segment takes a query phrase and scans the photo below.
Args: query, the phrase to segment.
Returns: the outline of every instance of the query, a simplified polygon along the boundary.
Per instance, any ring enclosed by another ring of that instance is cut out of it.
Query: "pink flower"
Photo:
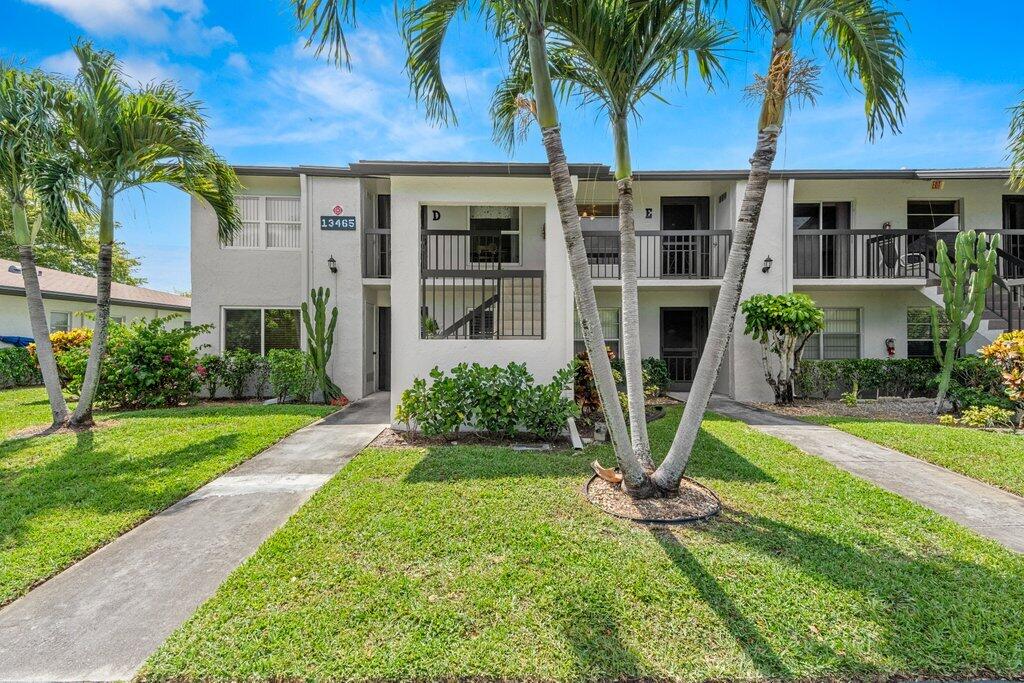
[[[164,355],[163,360],[166,363],[170,363],[173,359],[171,355],[167,354],[168,355]]]

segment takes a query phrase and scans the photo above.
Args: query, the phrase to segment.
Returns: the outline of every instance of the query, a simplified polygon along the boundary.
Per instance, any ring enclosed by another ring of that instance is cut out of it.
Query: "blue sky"
[[[4,0],[0,16],[0,57],[64,73],[74,69],[69,47],[81,35],[122,56],[128,73],[137,80],[175,79],[204,101],[210,122],[209,142],[232,163],[343,165],[357,159],[544,160],[536,134],[511,156],[491,143],[487,109],[491,89],[504,70],[492,43],[472,23],[459,27],[449,39],[445,71],[460,118],[458,127],[434,128],[411,101],[402,68],[402,47],[395,28],[393,0],[360,0],[358,26],[349,33],[354,65],[350,73],[316,60],[302,45],[287,0]],[[823,64],[822,95],[816,107],[796,111],[789,117],[776,168],[803,168],[1002,166],[1008,110],[1024,88],[1024,61],[1016,54],[1024,12],[1016,0],[994,0],[973,4],[943,0],[896,1],[909,23],[907,63],[908,115],[903,134],[868,143],[859,96],[812,46],[807,53]],[[632,133],[636,169],[744,168],[753,142],[756,110],[743,101],[742,89],[765,64],[764,37],[747,30],[742,1],[728,6],[738,34],[727,63],[728,81],[711,93],[692,82],[686,92],[674,87],[662,92],[671,103],[648,102]],[[143,273],[156,288],[189,290],[188,198],[174,189],[156,188],[122,198],[117,209],[122,238],[143,260]],[[596,111],[565,110],[562,116],[566,147],[571,160],[608,162],[613,157],[606,124]]]

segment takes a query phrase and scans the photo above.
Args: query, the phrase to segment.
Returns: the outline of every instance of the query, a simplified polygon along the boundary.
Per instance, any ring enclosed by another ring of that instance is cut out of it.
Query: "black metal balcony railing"
[[[369,278],[391,278],[391,230],[365,230],[363,234],[363,276]]]
[[[545,291],[543,270],[522,269],[519,236],[498,230],[429,230],[421,232],[421,334],[423,338],[460,339],[540,339],[544,337]]]
[[[680,231],[645,230],[636,232],[637,250],[637,278],[682,279],[719,279],[723,277],[731,245],[732,231],[692,230]],[[621,275],[620,262],[620,237],[617,230],[586,230],[583,235],[593,278],[619,279]]]

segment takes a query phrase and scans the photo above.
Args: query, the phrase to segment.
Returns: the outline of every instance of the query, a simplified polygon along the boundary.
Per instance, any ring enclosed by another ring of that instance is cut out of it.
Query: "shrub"
[[[268,354],[269,372],[269,380],[273,393],[279,400],[284,401],[289,398],[298,402],[306,402],[314,388],[316,378],[311,368],[308,354],[296,349],[274,349]]]
[[[504,367],[462,363],[447,373],[436,367],[430,372],[431,383],[416,377],[412,386],[403,393],[395,414],[396,419],[410,427],[415,426],[429,436],[447,436],[457,434],[465,423],[476,429],[510,438],[521,430],[549,439],[558,433],[568,417],[577,414],[576,404],[563,394],[570,388],[575,371],[574,365],[559,371],[548,384],[537,385],[524,364],[512,363]]]
[[[261,400],[265,398],[267,386],[269,382],[270,368],[268,360],[264,356],[253,355],[254,365],[252,373],[254,394],[256,398]]]
[[[931,359],[846,359],[842,360],[801,360],[795,380],[795,386],[800,396],[826,399],[837,391],[848,393],[856,382],[858,394],[862,392],[909,397],[914,394],[927,392],[933,380],[937,363]]]
[[[61,356],[67,353],[84,349],[87,353],[92,341],[93,331],[88,328],[75,328],[65,331],[57,331],[50,334],[50,339],[58,369],[58,375],[62,388],[68,389],[71,381],[71,375],[61,362]],[[79,354],[75,353],[72,358],[68,358],[68,365],[77,366]],[[35,343],[31,343],[27,348],[34,358],[36,349]]]
[[[201,383],[205,388],[210,399],[215,399],[218,390],[222,382],[225,366],[224,360],[221,356],[214,354],[207,354],[200,358],[196,367],[196,371]]]
[[[981,407],[972,407],[965,410],[959,419],[959,423],[966,426],[982,428],[1005,427],[1015,428],[1014,411],[991,405]]]
[[[742,302],[740,308],[746,319],[745,333],[761,344],[764,377],[773,390],[776,404],[792,403],[794,396],[794,381],[804,346],[810,337],[824,328],[824,313],[808,295],[799,293],[780,294],[757,294]]]
[[[670,382],[670,378],[667,364],[665,360],[657,357],[647,357],[642,360],[642,367],[645,374],[644,384],[645,388],[645,394],[653,397],[660,396],[669,388]]]
[[[600,398],[595,384],[591,365],[587,352],[581,352],[576,357],[574,363],[575,370],[574,387],[575,402],[579,407],[582,415],[586,417],[600,410],[601,406]],[[616,358],[613,352],[605,348],[612,366],[613,379],[618,386],[623,382],[622,367],[622,361]]]
[[[202,384],[196,370],[196,352],[191,346],[195,337],[210,330],[210,326],[196,326],[187,328],[167,329],[164,324],[175,316],[146,321],[138,320],[128,325],[111,326],[97,393],[97,401],[107,406],[129,409],[175,406],[193,399]],[[70,374],[69,390],[79,391],[83,382],[88,350],[79,346],[64,352],[60,357],[61,363]]]
[[[224,354],[221,373],[224,384],[230,392],[233,398],[240,399],[244,397],[246,385],[255,370],[257,356],[247,349],[237,349]]]
[[[1024,331],[1018,331],[1002,333],[993,343],[980,350],[981,356],[994,365],[1000,372],[1003,391],[1010,401],[1019,406],[1024,406]]]
[[[957,359],[953,368],[947,395],[956,411],[961,412],[971,407],[993,406],[1010,410],[1015,406],[1004,391],[1002,374],[998,365],[982,356],[972,355]]]
[[[28,349],[21,347],[0,348],[0,389],[35,385],[41,383],[41,378],[36,361]]]

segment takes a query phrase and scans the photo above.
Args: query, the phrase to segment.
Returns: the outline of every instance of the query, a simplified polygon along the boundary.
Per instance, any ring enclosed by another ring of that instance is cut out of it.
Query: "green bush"
[[[980,356],[971,355],[957,359],[953,367],[947,397],[957,412],[963,412],[972,407],[982,408],[989,406],[1004,409],[1013,409],[1014,405],[1004,392],[1002,375],[998,367]],[[933,383],[937,384],[937,378],[933,378]]]
[[[254,397],[261,400],[265,398],[267,388],[269,383],[270,367],[268,360],[262,356],[254,355],[254,365],[252,373]]]
[[[27,348],[20,347],[0,348],[0,389],[35,385],[41,383],[41,376],[34,358]]]
[[[645,393],[650,396],[660,396],[670,387],[670,378],[667,364],[665,360],[657,357],[648,357],[642,359],[642,368],[645,375],[644,381]]]
[[[246,349],[235,349],[224,354],[221,375],[224,384],[230,392],[233,398],[240,399],[244,397],[246,385],[256,369],[257,355]]]
[[[314,388],[316,378],[310,363],[309,355],[302,351],[295,349],[274,349],[268,354],[269,372],[269,380],[273,393],[279,400],[284,401],[289,398],[297,402],[307,402]]]
[[[396,419],[411,427],[413,423],[428,436],[447,436],[457,434],[463,425],[469,425],[480,431],[511,438],[521,430],[549,439],[557,434],[569,416],[577,414],[575,403],[563,394],[570,389],[575,370],[573,366],[560,370],[549,384],[536,385],[525,365],[512,363],[505,367],[462,363],[447,373],[436,367],[430,372],[431,383],[416,377],[412,386],[403,393],[396,411]]]
[[[826,399],[838,392],[848,394],[856,383],[859,394],[890,395],[908,397],[929,392],[938,364],[932,359],[844,359],[840,360],[801,360],[794,385],[801,396]]]
[[[587,352],[581,352],[575,358],[574,365],[575,369],[574,388],[575,402],[579,407],[583,416],[588,416],[600,410],[601,406],[600,398],[594,380],[592,369]],[[624,382],[622,359],[616,358],[612,350],[606,349],[612,368],[613,379],[618,386]]]
[[[218,390],[221,385],[223,378],[225,366],[224,359],[220,356],[215,354],[207,354],[199,359],[196,369],[198,376],[210,399],[215,399]]]
[[[129,409],[175,406],[192,400],[202,386],[197,367],[196,352],[191,346],[195,337],[210,330],[210,326],[195,326],[187,328],[166,329],[165,323],[177,316],[148,320],[138,320],[128,325],[111,326],[97,393],[97,401],[105,406]],[[58,361],[70,377],[68,388],[74,393],[79,392],[84,378],[88,349],[76,346],[60,354]]]

